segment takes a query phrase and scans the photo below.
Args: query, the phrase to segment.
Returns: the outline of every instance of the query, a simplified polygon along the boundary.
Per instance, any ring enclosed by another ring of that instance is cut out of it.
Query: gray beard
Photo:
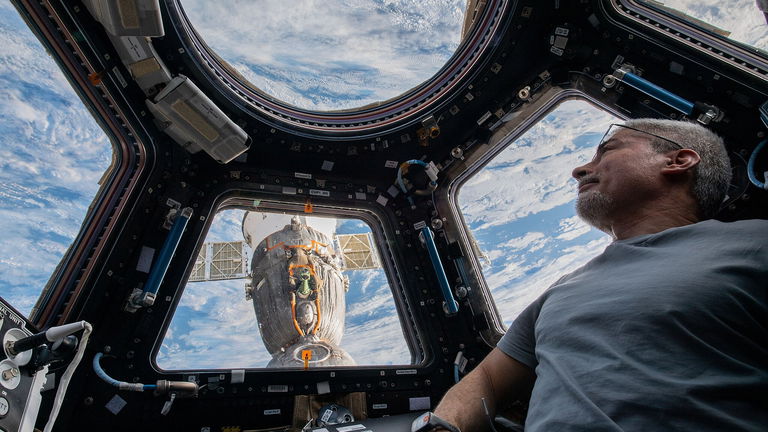
[[[583,219],[588,224],[600,230],[610,234],[610,227],[607,221],[607,217],[614,207],[614,200],[610,197],[599,191],[588,191],[577,196],[576,205],[576,211],[579,217]]]

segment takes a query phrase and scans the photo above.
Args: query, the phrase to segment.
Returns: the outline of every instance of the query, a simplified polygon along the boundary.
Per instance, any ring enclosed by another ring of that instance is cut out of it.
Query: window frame
[[[389,286],[404,339],[411,354],[410,364],[378,365],[373,364],[349,366],[320,367],[309,369],[319,373],[336,371],[387,370],[420,369],[430,365],[429,350],[424,330],[419,326],[416,318],[404,287],[396,257],[387,240],[393,230],[387,227],[386,216],[373,206],[366,207],[363,203],[358,207],[331,205],[313,203],[312,216],[325,215],[335,218],[355,219],[367,223],[375,243],[380,263]],[[157,358],[187,285],[197,257],[214,222],[217,214],[225,210],[252,210],[277,213],[294,213],[305,214],[305,203],[285,197],[276,197],[272,195],[258,195],[246,192],[233,192],[222,198],[207,217],[205,227],[198,237],[194,253],[189,257],[184,275],[176,290],[176,300],[170,307],[149,353],[149,365],[159,373],[166,375],[210,372],[228,370],[233,368],[177,369],[166,369],[157,364]],[[307,373],[302,368],[297,368],[237,367],[252,373]],[[258,206],[252,206],[255,201],[259,202]]]
[[[764,80],[768,78],[768,52],[759,49],[717,34],[696,24],[689,21],[685,21],[659,8],[633,0],[609,0],[604,2],[600,2],[600,6],[609,17],[627,20],[643,27],[649,32],[663,35],[689,48],[700,52],[715,59],[719,62],[724,62],[735,68]]]
[[[210,48],[186,16],[180,0],[171,0],[164,5],[170,20],[187,52],[197,61],[208,80],[219,82],[218,86],[255,116],[265,118],[266,123],[280,129],[287,126],[308,136],[323,136],[329,133],[336,135],[385,130],[398,127],[407,122],[412,123],[423,113],[442,102],[445,96],[471,78],[488,53],[494,50],[493,36],[503,31],[515,2],[508,0],[488,0],[451,57],[432,77],[399,95],[380,103],[340,111],[315,111],[292,106],[274,98],[247,82]]]

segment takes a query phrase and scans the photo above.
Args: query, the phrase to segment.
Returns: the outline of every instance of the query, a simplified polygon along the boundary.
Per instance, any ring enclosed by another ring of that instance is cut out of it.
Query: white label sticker
[[[133,61],[131,63],[139,61],[144,59],[148,57],[146,51],[137,37],[133,36],[129,36],[127,37],[122,37],[123,44],[128,52],[130,57]]]
[[[385,163],[385,167],[388,168],[395,168],[398,166],[398,162],[393,160],[387,160]]]
[[[388,404],[374,404],[373,403],[372,408],[376,410],[382,409],[386,409],[388,408]]]
[[[295,187],[287,187],[287,186],[282,188],[282,192],[283,194],[292,195],[296,195],[297,191]]]
[[[385,197],[381,195],[380,194],[376,200],[376,202],[383,206],[386,206],[388,199]]]
[[[24,321],[15,313],[10,310],[1,303],[0,304],[0,313],[6,316],[18,326],[22,327],[26,326],[25,325]],[[0,324],[2,321],[2,317],[0,317]]]
[[[6,316],[18,326],[24,328],[24,322],[21,318],[6,307],[0,302],[0,313]],[[0,323],[2,323],[2,317],[0,317]]]
[[[284,393],[289,391],[287,390],[289,390],[287,385],[269,385],[267,391],[271,393],[272,392],[282,392]]]
[[[120,71],[116,65],[112,70],[113,74],[120,84],[122,88],[126,88],[128,84],[127,82]]]
[[[310,195],[316,196],[329,197],[331,192],[324,190],[310,189],[309,192]]]
[[[466,357],[462,357],[459,363],[459,371],[463,373],[468,363],[468,359]]]
[[[150,271],[152,262],[154,255],[155,249],[143,245],[136,268],[136,270],[140,272],[147,273]]]
[[[491,116],[492,115],[490,111],[487,111],[482,117],[477,120],[477,124],[480,125],[481,125],[487,121]]]
[[[569,29],[564,28],[560,27],[557,27],[555,30],[555,34],[557,35],[564,36],[568,36],[569,32]]]
[[[231,383],[235,384],[244,382],[245,374],[245,370],[241,369],[237,370],[232,370],[231,375]]]
[[[409,398],[409,407],[411,411],[426,410],[430,409],[431,401],[430,397],[421,397]]]
[[[398,188],[393,185],[392,185],[387,189],[387,193],[394,198],[395,197],[396,197],[399,195],[400,191]]]
[[[363,192],[356,192],[355,194],[355,198],[359,200],[365,200],[366,198],[366,194]]]
[[[325,171],[330,171],[332,170],[334,166],[334,162],[330,161],[324,160],[322,164],[321,169]]]
[[[265,416],[270,415],[277,415],[281,414],[281,409],[271,409],[267,410],[264,410],[264,414]]]
[[[306,173],[295,172],[294,175],[296,178],[307,179],[312,179],[312,174]]]
[[[326,409],[321,418],[322,423],[323,422],[327,422],[333,413],[333,410],[329,409]]]
[[[421,221],[414,224],[413,227],[416,230],[420,230],[425,227],[426,227],[426,222],[422,221]]]
[[[320,394],[325,394],[330,393],[330,385],[328,381],[323,381],[325,382],[321,382],[317,383],[317,393]]]
[[[213,103],[201,98],[193,98],[190,102],[200,114],[201,114],[215,126],[220,127],[226,123],[228,119]]]
[[[413,375],[417,374],[417,370],[415,369],[406,369],[404,370],[396,370],[396,375]]]
[[[115,395],[105,406],[110,412],[116,415],[127,405],[127,402],[118,395]]]
[[[359,424],[361,425],[354,425],[339,427],[336,428],[338,432],[344,432],[357,431],[366,429],[366,426]]]

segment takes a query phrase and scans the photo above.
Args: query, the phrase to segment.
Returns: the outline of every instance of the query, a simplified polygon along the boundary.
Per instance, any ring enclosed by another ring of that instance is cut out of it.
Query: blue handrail
[[[192,208],[186,207],[178,214],[168,235],[161,249],[158,257],[151,269],[150,274],[143,290],[143,296],[145,299],[149,296],[153,300],[158,291],[168,269],[171,261],[180,242],[183,233],[192,215]]]
[[[755,149],[752,153],[749,159],[747,168],[747,172],[749,180],[756,186],[762,189],[768,189],[768,183],[759,180],[756,175],[754,167],[758,155],[768,141],[767,139],[761,142],[757,145]]]
[[[431,229],[428,227],[424,227],[421,231],[434,269],[445,301],[446,311],[450,314],[454,314],[458,312],[459,306],[454,297],[447,278],[445,271],[438,253],[437,249]]]
[[[658,100],[687,115],[692,115],[694,108],[694,103],[687,100],[649,81],[642,78],[636,74],[620,69],[613,73],[615,77],[630,86]]]

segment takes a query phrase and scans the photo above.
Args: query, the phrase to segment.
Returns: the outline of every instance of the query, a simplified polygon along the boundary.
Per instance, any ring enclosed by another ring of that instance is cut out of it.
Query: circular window
[[[277,101],[308,111],[333,111],[357,109],[375,105],[396,97],[426,81],[440,70],[453,55],[461,42],[466,0],[296,0],[292,1],[274,0],[212,2],[201,0],[181,0],[186,16],[200,37],[216,55],[228,63],[231,69],[254,89]]]

